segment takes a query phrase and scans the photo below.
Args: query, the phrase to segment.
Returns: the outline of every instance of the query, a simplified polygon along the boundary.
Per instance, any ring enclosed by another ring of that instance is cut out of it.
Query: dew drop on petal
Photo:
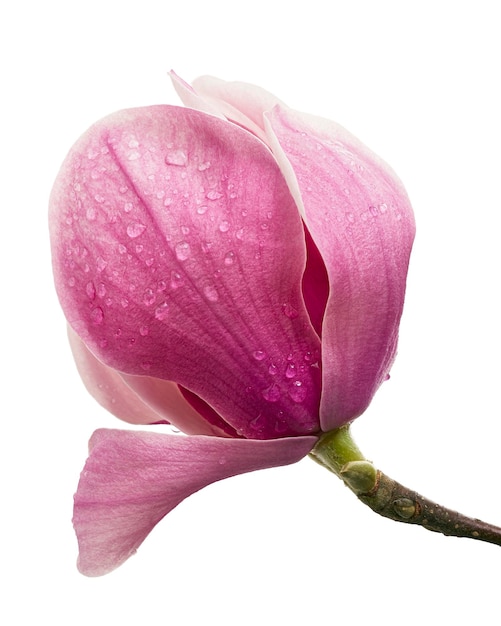
[[[210,200],[215,200],[220,199],[223,195],[223,194],[217,191],[213,190],[210,190],[206,195],[206,197]]]
[[[149,330],[148,326],[144,325],[143,325],[139,328],[139,332],[142,337],[147,336],[149,332]]]
[[[164,321],[167,317],[169,312],[169,308],[168,303],[164,302],[158,306],[155,310],[155,318],[160,321]]]
[[[288,363],[286,368],[285,373],[286,378],[294,378],[296,375],[296,367],[294,363]]]
[[[91,281],[89,281],[86,286],[86,293],[88,297],[90,300],[94,300],[96,296],[96,291],[94,283]]]
[[[264,351],[260,350],[257,350],[253,352],[253,356],[255,360],[260,361],[264,360],[266,358],[266,354]]]
[[[139,222],[133,222],[128,225],[126,230],[127,234],[130,238],[135,238],[139,236],[145,231],[146,227],[145,225]]]
[[[156,294],[154,292],[151,288],[148,288],[144,293],[143,297],[143,301],[146,306],[151,306],[154,302],[156,298]]]
[[[298,312],[290,303],[286,303],[282,305],[282,311],[286,317],[290,319],[294,319],[298,317]]]
[[[228,252],[227,252],[224,258],[224,264],[227,266],[233,265],[235,258],[235,253],[231,251],[230,251]]]
[[[216,289],[213,285],[207,285],[204,289],[204,294],[207,299],[211,302],[215,302],[218,301],[219,297],[218,293]]]
[[[102,324],[102,323],[104,319],[104,315],[103,311],[101,307],[95,307],[91,312],[90,314],[91,320],[94,324],[98,325]]]
[[[207,212],[208,208],[208,206],[206,205],[202,205],[198,207],[196,211],[198,215],[203,215]]]
[[[181,286],[183,285],[184,281],[183,277],[177,272],[173,270],[171,273],[171,280],[170,284],[172,289],[177,289]]]
[[[182,166],[186,166],[188,162],[188,158],[185,152],[181,149],[176,149],[178,150],[173,150],[168,153],[165,158],[165,162],[167,165]]]
[[[184,241],[180,242],[180,243],[176,244],[175,249],[176,256],[179,261],[184,261],[188,259],[191,253],[190,247],[188,243]]]
[[[262,395],[267,401],[272,402],[277,402],[280,398],[281,394],[279,386],[274,383],[262,391]]]
[[[102,256],[98,256],[96,260],[96,267],[98,272],[102,272],[106,267],[108,264],[108,263]]]
[[[230,224],[228,221],[224,220],[219,224],[219,228],[220,232],[225,233],[226,231],[227,233],[230,228]]]
[[[94,221],[96,218],[97,217],[97,213],[94,207],[88,207],[86,212],[86,216],[89,221]]]
[[[307,394],[307,390],[301,381],[297,380],[290,385],[289,390],[289,395],[294,402],[299,403],[303,402],[305,399]]]
[[[268,369],[269,374],[273,376],[275,376],[278,372],[278,368],[276,365],[272,364],[271,364]]]

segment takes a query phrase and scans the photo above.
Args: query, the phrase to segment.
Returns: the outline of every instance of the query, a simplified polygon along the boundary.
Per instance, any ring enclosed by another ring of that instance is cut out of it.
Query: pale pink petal
[[[399,323],[403,307],[408,263],[415,230],[412,210],[406,193],[399,179],[387,165],[344,129],[332,122],[277,107],[268,116],[270,143],[298,205],[305,218],[307,227],[324,260],[330,284],[330,294],[323,322],[322,339],[323,389],[320,416],[323,431],[334,428],[352,420],[365,410],[378,387],[387,376],[395,355]]]
[[[234,434],[219,415],[212,415],[212,421],[207,420],[204,416],[195,410],[190,402],[186,400],[184,390],[174,382],[146,376],[122,374],[123,380],[140,398],[171,424],[186,434],[193,435],[205,435],[226,436]]]
[[[105,408],[118,418],[133,424],[142,424],[169,423],[187,434],[224,435],[224,431],[209,423],[186,401],[177,384],[172,382],[145,376],[136,376],[123,374],[104,364],[95,357],[71,328],[68,328],[68,335],[71,348],[79,373],[89,393]]]
[[[75,498],[74,523],[80,550],[78,565],[81,572],[89,576],[103,575],[117,567],[132,555],[157,523],[184,499],[209,484],[238,474],[297,462],[307,454],[316,442],[316,437],[302,437],[261,441],[198,436],[187,437],[154,433],[132,432],[113,430],[97,430],[90,441],[90,455],[83,470]]]
[[[306,252],[301,219],[280,171],[268,149],[258,140],[235,125],[190,109],[160,106],[117,113],[92,127],[73,148],[62,168],[51,197],[51,231],[54,271],[58,293],[70,325],[99,360],[123,373],[148,376],[176,382],[200,397],[241,436],[261,439],[317,432],[321,377],[318,368],[312,366],[310,355],[319,351],[320,344],[305,308],[301,288]]]
[[[171,73],[174,86],[183,103],[188,106],[212,113],[222,115],[231,121],[247,129],[266,143],[267,139],[264,127],[263,113],[270,110],[276,105],[286,105],[269,92],[257,86],[248,83],[236,81],[229,82],[210,76],[203,76],[194,80],[191,88],[175,74]]]
[[[173,71],[169,73],[174,87],[184,105],[191,108],[222,118],[225,118],[217,102],[199,95],[193,88]]]

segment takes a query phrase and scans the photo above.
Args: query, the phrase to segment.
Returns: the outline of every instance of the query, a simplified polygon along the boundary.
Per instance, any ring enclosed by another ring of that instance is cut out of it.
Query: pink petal
[[[267,144],[267,140],[262,112],[271,110],[275,105],[286,105],[269,92],[257,86],[243,82],[229,82],[210,76],[203,76],[194,80],[191,88],[175,74],[171,73],[172,80],[178,94],[185,105],[204,111],[224,116],[229,120],[247,129]]]
[[[81,572],[89,576],[103,575],[117,567],[133,554],[156,524],[185,498],[207,485],[238,474],[297,462],[307,454],[316,442],[316,437],[302,437],[264,441],[238,440],[199,436],[186,437],[171,435],[113,430],[97,430],[90,440],[90,455],[83,470],[75,498],[74,523],[80,550],[78,565]]]
[[[68,335],[73,355],[80,375],[89,393],[105,408],[117,417],[129,423],[140,424],[170,423],[187,434],[224,435],[223,431],[210,425],[184,398],[177,384],[169,381],[142,376],[134,376],[123,374],[105,365],[94,356],[70,327]]]
[[[354,137],[335,123],[278,107],[268,116],[270,143],[327,269],[330,286],[330,294],[324,318],[322,334],[323,390],[320,413],[322,429],[327,430],[340,426],[354,419],[366,409],[378,387],[387,376],[396,352],[399,323],[403,307],[408,263],[415,231],[412,209],[403,186],[392,170]]]
[[[319,372],[308,360],[308,355],[319,352],[319,339],[311,325],[300,290],[306,254],[302,224],[282,174],[267,148],[250,134],[229,123],[197,111],[165,106],[119,112],[92,127],[71,151],[62,168],[51,197],[51,229],[54,271],[58,293],[69,323],[99,361],[123,373],[174,381],[199,396],[242,436],[261,439],[318,432]]]

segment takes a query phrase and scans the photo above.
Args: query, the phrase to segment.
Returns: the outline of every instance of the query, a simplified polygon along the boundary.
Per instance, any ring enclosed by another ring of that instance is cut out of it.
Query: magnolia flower
[[[110,572],[133,553],[158,521],[190,494],[215,481],[249,471],[297,462],[310,452],[322,433],[341,427],[361,415],[388,374],[395,355],[409,257],[414,234],[412,210],[401,182],[387,165],[338,124],[292,110],[266,91],[253,86],[203,77],[191,87],[172,74],[177,91],[188,108],[163,105],[120,111],[100,121],[84,134],[69,153],[56,180],[50,202],[50,225],[56,288],[70,328],[70,340],[79,371],[90,393],[117,417],[134,424],[168,423],[190,436],[101,429],[90,438],[90,453],[75,496],[74,523],[80,547],[79,569],[87,575]]]

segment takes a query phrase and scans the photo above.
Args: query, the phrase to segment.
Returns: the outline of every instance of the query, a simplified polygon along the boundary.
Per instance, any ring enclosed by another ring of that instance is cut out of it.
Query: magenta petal
[[[277,107],[268,116],[270,124],[270,143],[327,269],[330,286],[330,293],[323,321],[322,337],[323,389],[320,414],[322,431],[338,427],[354,419],[365,410],[378,387],[387,376],[395,355],[399,323],[403,307],[408,263],[415,231],[412,209],[403,186],[392,170],[354,137],[335,123]]]
[[[163,106],[119,112],[92,127],[73,148],[62,168],[51,197],[51,227],[54,272],[60,300],[70,325],[101,362],[124,373],[174,381],[201,397],[243,437],[264,439],[319,431],[320,372],[307,361],[307,355],[318,353],[320,345],[303,302],[301,283],[306,254],[303,229],[299,215],[279,168],[267,148],[249,133],[226,121],[189,109]]]
[[[290,464],[298,461],[308,453],[316,442],[316,437],[302,437],[264,441],[257,441],[198,436],[188,437],[116,430],[97,430],[90,440],[90,455],[83,470],[76,495],[73,520],[78,539],[80,551],[78,565],[81,572],[89,576],[103,575],[117,567],[133,554],[156,524],[185,498],[211,483],[236,475],[256,470]]]

